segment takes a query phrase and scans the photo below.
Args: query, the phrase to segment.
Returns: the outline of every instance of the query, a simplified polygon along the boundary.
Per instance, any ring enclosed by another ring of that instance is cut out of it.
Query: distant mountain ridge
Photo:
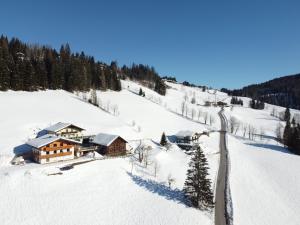
[[[284,107],[288,107],[296,109],[300,109],[300,73],[298,74],[285,76],[277,78],[267,81],[263,83],[250,85],[242,88],[243,89],[238,89],[230,90],[223,88],[222,90],[230,95],[235,96],[241,96],[248,97],[260,100],[270,104],[278,105]]]

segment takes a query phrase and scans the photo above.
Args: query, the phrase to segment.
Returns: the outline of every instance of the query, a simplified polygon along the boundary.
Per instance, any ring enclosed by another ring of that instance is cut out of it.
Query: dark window
[[[57,147],[57,144],[53,144],[54,147]]]
[[[70,149],[67,149],[67,152],[70,152]]]
[[[60,146],[63,146],[63,143],[60,143]]]
[[[47,151],[46,154],[49,155],[49,151]]]
[[[54,153],[55,154],[58,152],[55,150]]]
[[[63,153],[63,150],[61,148],[60,153]]]

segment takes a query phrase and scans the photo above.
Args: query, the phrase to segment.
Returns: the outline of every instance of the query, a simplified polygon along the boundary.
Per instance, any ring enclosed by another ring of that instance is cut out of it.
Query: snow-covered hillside
[[[237,119],[239,124],[235,135],[231,134],[228,135],[228,146],[230,155],[231,169],[230,182],[234,213],[234,223],[246,225],[255,224],[270,224],[279,225],[283,224],[294,225],[300,224],[300,208],[298,207],[300,203],[300,174],[296,172],[300,170],[300,157],[291,153],[275,140],[276,135],[276,129],[280,128],[282,134],[285,123],[276,117],[271,115],[275,108],[275,112],[284,112],[284,108],[267,104],[264,110],[255,110],[248,107],[249,98],[242,98],[244,102],[244,107],[236,106],[226,109],[225,113],[229,121],[233,117]],[[255,135],[253,136],[254,140],[249,140],[249,125]],[[291,110],[292,114],[299,113],[297,110]]]
[[[230,104],[230,98],[224,93],[213,90],[206,91],[169,82],[166,96],[161,96],[151,90],[131,81],[122,81],[122,91],[118,92],[109,91],[105,92],[97,91],[98,101],[102,108],[93,106],[84,100],[91,93],[70,93],[63,91],[15,92],[0,92],[1,112],[0,122],[1,126],[0,135],[0,208],[2,224],[148,224],[213,224],[213,214],[203,212],[186,206],[183,202],[182,189],[190,156],[173,144],[168,150],[160,147],[158,143],[163,132],[169,137],[181,130],[189,130],[200,132],[207,130],[212,131],[209,136],[201,136],[201,144],[208,159],[211,179],[215,188],[219,157],[219,136],[220,120],[217,114],[221,108],[204,106],[205,102],[225,101]],[[225,108],[225,114],[228,120],[233,116],[241,123],[237,133],[228,135],[228,147],[231,167],[230,182],[234,213],[234,224],[255,224],[259,225],[274,224],[282,224],[295,225],[299,224],[300,205],[300,178],[297,172],[300,168],[300,157],[290,153],[274,140],[279,123],[283,128],[285,123],[270,115],[274,107],[277,113],[283,112],[283,108],[266,104],[265,110],[253,110],[248,107],[249,98],[243,98],[244,107]],[[38,131],[59,121],[73,123],[86,129],[84,134],[95,134],[101,132],[118,134],[128,140],[131,147],[135,148],[141,144],[152,147],[150,155],[151,164],[146,167],[131,158],[123,158],[95,161],[77,165],[73,169],[61,172],[60,168],[73,162],[62,162],[45,165],[30,163],[23,166],[14,166],[9,163],[16,153],[26,149],[25,142],[36,135]],[[248,140],[248,134],[243,136],[243,127],[253,127],[256,135],[254,140]],[[173,188],[168,188],[168,177],[174,178]],[[140,88],[146,93],[144,97],[138,95]],[[60,171],[63,175],[47,176]],[[293,109],[291,113],[299,113]]]
[[[1,108],[0,155],[0,191],[1,199],[0,210],[3,216],[3,224],[171,224],[213,224],[213,215],[186,206],[183,202],[182,188],[184,183],[188,164],[190,157],[175,145],[168,150],[160,148],[158,143],[163,132],[171,136],[182,130],[191,130],[199,132],[218,129],[219,123],[217,115],[217,109],[211,108],[210,114],[214,119],[211,126],[205,125],[203,115],[198,118],[189,118],[179,115],[180,105],[185,94],[184,90],[172,91],[163,97],[149,89],[142,87],[146,94],[145,98],[133,93],[142,86],[125,80],[122,84],[124,88],[121,92],[97,92],[98,98],[102,103],[104,110],[94,106],[82,100],[82,93],[73,94],[63,91],[15,92],[0,92],[0,101],[5,107]],[[147,168],[130,158],[99,160],[75,166],[73,170],[63,171],[61,175],[47,176],[60,171],[60,168],[73,162],[61,162],[45,165],[30,163],[23,166],[14,166],[9,163],[15,154],[26,149],[25,142],[36,135],[40,130],[59,121],[73,123],[86,129],[85,134],[95,134],[99,132],[104,132],[118,134],[127,139],[133,148],[140,144],[140,139],[144,145],[151,146],[151,163]],[[218,166],[219,136],[218,132],[212,132],[209,137],[205,136],[201,137],[202,146],[207,156],[210,167],[210,177],[214,185]],[[167,181],[168,177],[172,177],[174,181],[170,190]],[[210,109],[202,106],[197,106],[205,111]],[[111,112],[116,106],[118,113]],[[160,97],[162,102],[156,102]]]

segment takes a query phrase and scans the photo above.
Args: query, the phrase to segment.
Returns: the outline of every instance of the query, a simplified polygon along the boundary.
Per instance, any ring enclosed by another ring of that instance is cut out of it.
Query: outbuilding
[[[125,155],[126,153],[126,146],[127,142],[125,139],[118,135],[108,134],[104,133],[100,133],[93,137],[92,143],[99,147],[97,147],[97,149],[98,152],[103,155],[115,156],[120,155]]]

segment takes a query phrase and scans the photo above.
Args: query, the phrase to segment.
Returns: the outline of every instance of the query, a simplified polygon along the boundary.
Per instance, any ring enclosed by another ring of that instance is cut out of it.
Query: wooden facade
[[[53,142],[39,148],[33,148],[33,160],[39,163],[47,163],[60,161],[73,159],[74,157],[74,149],[76,148],[76,144],[75,144],[63,139],[59,139],[61,140],[53,141]]]
[[[125,155],[126,153],[126,143],[127,143],[123,138],[119,137],[118,137],[111,143],[107,146],[101,145],[100,144],[98,149],[100,154],[112,156],[121,155]]]

